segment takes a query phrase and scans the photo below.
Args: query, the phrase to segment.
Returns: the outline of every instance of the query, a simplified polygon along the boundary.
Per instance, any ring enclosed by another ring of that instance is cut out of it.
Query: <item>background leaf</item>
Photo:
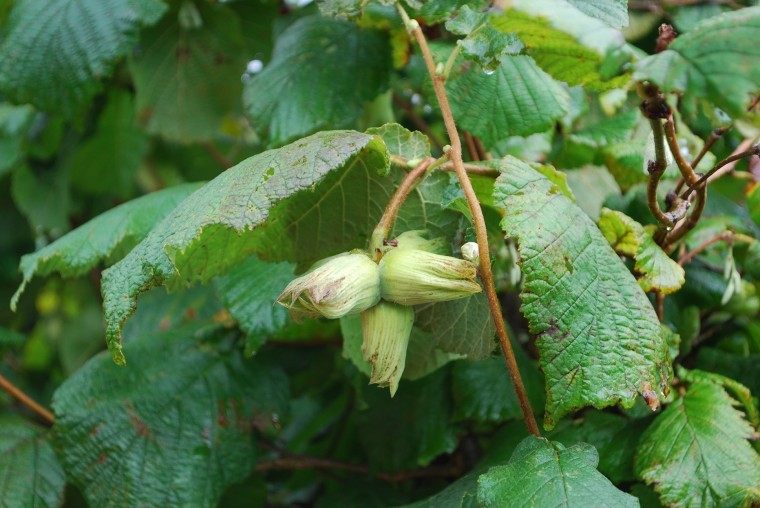
[[[746,439],[753,435],[754,430],[734,407],[734,402],[720,386],[709,382],[698,382],[691,385],[685,394],[668,407],[654,422],[641,439],[635,465],[637,474],[657,490],[662,501],[669,505],[689,506],[696,505],[747,506],[760,500],[760,457]]]
[[[730,114],[736,116],[743,116],[744,110],[760,89],[760,68],[756,64],[760,56],[760,47],[752,42],[760,28],[760,7],[750,7],[715,17],[701,23],[692,31],[675,39],[664,52],[647,57],[638,63],[633,77],[638,80],[649,80],[657,84],[665,91],[675,91],[710,100]]]
[[[0,486],[0,496],[3,506],[45,506],[49,507],[60,506],[63,502],[64,487],[66,478],[63,470],[48,439],[47,432],[43,429],[18,416],[6,415],[0,416],[0,469],[3,473],[4,480]]]
[[[150,194],[113,208],[40,250],[22,257],[20,266],[24,279],[11,300],[11,308],[15,307],[28,282],[36,275],[48,275],[52,273],[59,273],[65,277],[73,277],[82,275],[100,263],[111,264],[125,255],[146,236],[153,227],[185,198],[199,188],[203,184],[184,184]]]
[[[525,163],[513,158],[504,158],[501,163],[501,173],[494,191],[495,203],[506,212],[501,224],[507,235],[517,238],[524,281],[521,293],[522,312],[529,321],[531,334],[536,335],[542,369],[546,378],[547,405],[544,423],[550,430],[563,415],[587,405],[601,408],[621,402],[624,406],[632,405],[637,395],[656,387],[670,369],[667,347],[654,311],[642,290],[589,218],[552,183]]]
[[[271,62],[246,85],[244,97],[247,112],[253,120],[255,128],[267,135],[271,146],[279,146],[320,129],[349,127],[362,113],[364,103],[376,97],[389,86],[390,63],[390,47],[385,35],[376,31],[360,29],[350,23],[317,16],[307,16],[293,23],[277,40]]]
[[[283,411],[288,397],[288,380],[279,369],[262,361],[245,361],[229,340],[218,335],[199,336],[193,328],[171,330],[162,335],[137,337],[129,342],[137,362],[127,369],[116,368],[105,353],[95,357],[56,391],[53,404],[56,415],[54,431],[69,479],[80,488],[89,503],[96,506],[117,505],[176,505],[215,506],[226,487],[247,477],[253,465],[254,450],[250,431],[253,418]]]
[[[188,142],[211,139],[220,132],[224,118],[239,112],[240,95],[242,90],[241,78],[246,64],[240,21],[233,11],[222,5],[211,5],[207,2],[185,2],[179,12],[173,10],[161,23],[143,33],[140,50],[130,60],[130,69],[135,82],[137,118],[147,131],[173,141]],[[197,24],[182,24],[181,13],[184,8],[197,12]]]
[[[139,27],[155,24],[166,11],[167,5],[159,0],[61,0],[52,4],[45,0],[23,0],[15,3],[5,29],[5,36],[0,47],[0,87],[18,102],[30,102],[42,110],[60,112],[68,116],[81,111],[101,88],[100,80],[111,74],[115,60],[126,55],[136,43]]]

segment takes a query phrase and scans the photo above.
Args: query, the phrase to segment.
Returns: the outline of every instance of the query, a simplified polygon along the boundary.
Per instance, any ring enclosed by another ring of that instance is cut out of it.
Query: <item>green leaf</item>
[[[452,367],[452,391],[455,404],[454,419],[459,420],[472,419],[481,422],[500,422],[510,419],[522,419],[522,413],[503,358],[499,355],[478,361],[458,361]],[[545,402],[543,390],[543,380],[534,362],[530,361],[520,346],[513,343],[513,349],[516,356],[525,388],[532,406],[540,411]]]
[[[245,361],[232,340],[216,336],[202,337],[186,327],[155,336],[142,336],[129,342],[137,362],[128,369],[117,369],[105,353],[97,356],[71,377],[55,392],[53,403],[56,415],[54,431],[69,480],[79,487],[91,506],[129,505],[196,506],[215,506],[226,487],[247,477],[253,465],[254,451],[250,430],[254,418],[267,418],[286,407],[288,396],[287,379],[282,371],[266,362]]]
[[[0,488],[0,496],[3,506],[42,506],[53,507],[62,505],[66,478],[63,470],[48,439],[47,432],[43,429],[18,416],[5,414],[0,417],[0,469],[3,473],[4,478]]]
[[[11,301],[11,308],[15,310],[19,298],[30,280],[36,275],[46,276],[52,273],[59,273],[65,277],[81,276],[100,263],[111,264],[124,256],[148,234],[151,229],[186,197],[199,188],[202,184],[193,183],[180,185],[144,196],[123,204],[104,213],[36,252],[22,256],[20,267],[24,278]]]
[[[484,0],[430,0],[422,3],[424,4],[418,9],[412,9],[408,14],[413,18],[418,19],[422,19],[429,24],[437,24],[448,20],[456,13],[466,6],[473,10],[481,10],[490,4]]]
[[[153,24],[159,20],[168,7],[161,0],[60,0],[52,4],[46,0],[27,0],[16,2],[9,18],[0,49],[0,87],[18,103],[30,102],[41,110],[60,112],[68,117],[83,109],[101,88],[100,80],[109,76],[117,59],[126,55],[136,43],[139,29]]]
[[[682,267],[668,256],[654,241],[652,237],[652,232],[647,230],[637,222],[621,212],[603,208],[598,224],[601,231],[609,243],[618,254],[630,257],[635,260],[634,270],[642,276],[637,280],[644,291],[657,291],[667,295],[679,290],[685,281],[685,273]]]
[[[646,182],[648,178],[647,173],[641,169],[644,167],[644,155],[646,147],[646,142],[642,140],[629,141],[611,144],[603,148],[603,154],[606,165],[622,190],[626,191],[633,186],[639,183]]]
[[[760,7],[748,7],[709,19],[701,23],[692,31],[675,39],[665,51],[648,57],[638,62],[634,78],[639,81],[650,80],[667,92],[674,91],[710,100],[732,116],[739,117],[745,115],[745,109],[760,89],[760,67],[756,64],[760,57],[760,46],[754,43],[760,27]]]
[[[271,145],[278,146],[321,129],[350,127],[360,115],[365,101],[371,100],[388,88],[391,68],[390,47],[386,36],[378,31],[360,29],[351,23],[317,16],[308,16],[293,23],[280,35],[275,46],[271,62],[246,85],[244,95],[245,107],[256,129],[266,134]]]
[[[496,204],[506,212],[501,224],[507,236],[517,238],[524,283],[521,293],[522,311],[528,320],[531,333],[537,336],[541,367],[546,377],[547,405],[544,422],[550,430],[563,415],[590,404],[599,409],[621,402],[626,408],[633,404],[638,393],[647,394],[653,404],[657,402],[651,388],[657,387],[670,370],[667,346],[652,306],[638,284],[591,220],[547,179],[528,165],[509,156],[501,161],[501,175],[497,180],[494,192]]]
[[[472,9],[469,5],[464,5],[459,11],[456,16],[445,22],[445,28],[449,31],[458,35],[468,35],[488,20],[488,14],[480,11]]]
[[[568,0],[568,2],[587,15],[591,17],[602,21],[614,28],[620,29],[628,25],[628,9],[627,0]]]
[[[381,471],[398,471],[427,465],[440,454],[452,452],[457,444],[457,426],[450,424],[451,405],[448,396],[446,371],[439,371],[420,380],[407,383],[403,390],[399,390],[392,400],[388,391],[366,386],[362,392],[362,397],[369,407],[356,413],[354,417],[357,424],[359,440],[371,463]],[[388,439],[388,429],[393,429],[393,439]]]
[[[60,165],[46,168],[32,167],[26,164],[16,166],[12,176],[11,189],[12,197],[18,208],[27,218],[31,229],[38,236],[58,237],[69,229],[70,225],[67,219],[71,204],[68,171]]]
[[[73,157],[71,178],[75,187],[84,192],[94,194],[109,194],[124,198],[131,196],[135,186],[134,181],[135,172],[149,148],[149,139],[142,130],[138,128],[134,122],[134,107],[131,93],[115,89],[109,95],[107,104],[100,116],[95,133],[77,149]]]
[[[531,57],[523,55],[502,57],[500,66],[491,74],[465,66],[464,72],[453,76],[447,84],[454,116],[461,128],[465,129],[480,137],[487,146],[491,146],[501,139],[514,135],[527,135],[547,130],[559,118],[567,112],[569,98],[566,90],[538,67]]]
[[[182,4],[197,13],[194,23],[183,23],[175,10],[159,24],[144,33],[141,40],[141,50],[130,59],[129,66],[134,79],[136,94],[137,119],[149,132],[173,141],[188,142],[211,139],[220,133],[224,119],[238,113],[242,90],[241,77],[246,63],[240,20],[233,11],[222,5],[211,5],[207,2]]]
[[[592,445],[581,443],[569,448],[532,435],[519,444],[507,465],[493,467],[478,479],[478,502],[485,507],[498,507],[524,505],[537,506],[580,506],[639,507],[636,498],[618,490],[609,480],[596,470],[600,457]]]
[[[629,78],[623,77],[608,81],[599,73],[604,56],[599,52],[580,43],[575,36],[551,26],[548,20],[516,10],[510,10],[492,20],[493,25],[501,31],[515,33],[525,45],[526,53],[534,59],[539,67],[556,79],[563,81],[572,86],[581,85],[593,90],[603,90],[620,86]]]
[[[649,423],[647,419],[632,420],[618,415],[594,411],[590,411],[581,418],[573,421],[564,420],[547,436],[553,441],[560,441],[568,447],[582,441],[592,444],[597,449],[600,458],[598,468],[600,472],[617,484],[634,480],[633,461],[635,451],[641,435]]]
[[[609,26],[604,19],[597,18],[592,12],[595,8],[586,0],[513,0],[512,9],[526,14],[534,18],[544,18],[552,28],[571,35],[583,45],[594,50],[601,55],[605,55],[610,51],[619,48],[625,44],[625,40],[621,32]],[[601,1],[592,0],[595,5]]]
[[[495,71],[501,63],[501,59],[505,56],[518,54],[524,47],[522,41],[513,33],[502,33],[490,24],[486,24],[469,34],[466,38],[458,41],[457,42],[461,49],[462,55],[466,58],[475,61],[488,73]]]
[[[281,292],[294,277],[294,265],[286,262],[278,263],[267,263],[253,255],[221,276],[214,279],[217,290],[225,306],[247,336],[246,349],[247,353],[253,353],[264,343],[269,336],[277,332],[290,321],[287,308],[274,304]]]
[[[125,258],[103,273],[104,308],[107,322],[107,341],[117,363],[124,363],[120,342],[121,327],[135,309],[137,296],[152,287],[163,285],[173,288],[211,279],[255,253],[267,261],[311,261],[364,245],[385,206],[385,199],[379,198],[384,181],[377,176],[388,172],[388,156],[381,138],[350,131],[322,132],[277,150],[271,150],[252,157],[229,169],[200,189],[170,214]]]
[[[380,127],[371,128],[366,131],[367,134],[376,135],[380,136],[385,143],[389,153],[401,156],[409,160],[419,159],[430,156],[430,143],[427,137],[422,133],[418,131],[410,131],[398,124],[386,124]]]
[[[756,225],[760,226],[760,185],[756,184],[751,187],[747,194],[747,205],[749,209],[749,213],[751,218]]]
[[[16,106],[6,103],[0,103],[0,152],[3,156],[0,160],[0,176],[13,167],[22,154],[22,146],[26,132],[34,116],[34,111],[32,107],[27,105],[21,106]]]
[[[442,351],[464,355],[473,360],[487,358],[495,347],[495,328],[484,293],[478,293],[469,297],[433,304],[416,306],[415,311],[415,324],[423,330],[430,332],[437,339],[437,345]]]
[[[659,416],[642,437],[636,459],[635,468],[638,475],[658,492],[664,504],[683,506],[748,506],[760,499],[760,457],[747,440],[755,431],[734,407],[734,402],[721,386],[702,380],[691,385],[685,395],[674,402]]]
[[[608,196],[620,194],[620,189],[617,183],[606,168],[595,166],[585,166],[578,169],[566,171],[565,174],[572,193],[578,197],[576,201],[579,207],[593,220],[597,221],[600,217],[602,206]]]

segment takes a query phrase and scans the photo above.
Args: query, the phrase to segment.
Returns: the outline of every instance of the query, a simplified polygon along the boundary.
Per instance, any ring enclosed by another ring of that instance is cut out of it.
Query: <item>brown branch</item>
[[[461,142],[449,103],[445,88],[445,77],[436,72],[436,66],[424,35],[418,23],[409,19],[402,6],[397,2],[397,7],[406,25],[417,41],[433,85],[450,142],[449,156],[468,203],[472,217],[479,250],[480,268],[480,276],[483,283],[490,310],[495,324],[505,360],[528,430],[536,436],[541,436],[529,402],[504,322],[500,305],[495,289],[491,265],[486,226],[482,210],[463,163]]]
[[[310,469],[337,470],[372,476],[381,480],[395,483],[416,478],[454,478],[460,476],[464,472],[462,466],[436,467],[392,473],[384,472],[373,472],[368,466],[311,456],[289,454],[283,457],[265,460],[255,465],[254,472],[259,473],[265,473],[271,471],[288,471]]]
[[[472,135],[468,131],[463,131],[468,151],[470,155],[470,159],[473,161],[481,161],[480,155],[475,143]]]
[[[665,295],[661,292],[657,291],[659,292],[655,292],[655,306],[656,314],[660,323],[664,323],[664,307]]]
[[[384,213],[374,230],[371,237],[369,247],[370,252],[378,261],[382,254],[382,246],[392,227],[401,206],[419,179],[426,174],[428,167],[436,160],[430,157],[423,160],[413,169],[407,174],[399,185],[385,209]]]
[[[682,256],[681,256],[677,263],[682,266],[689,262],[697,255],[712,245],[721,241],[729,241],[733,239],[733,233],[729,231],[724,231],[718,235],[704,242]]]
[[[491,154],[486,151],[482,141],[479,137],[473,135],[474,142],[479,153],[479,158],[482,160],[491,160]]]
[[[44,420],[47,424],[52,426],[54,422],[54,415],[47,409],[36,402],[13,384],[6,378],[0,374],[0,387],[21,403],[29,408]]]
[[[733,154],[719,162],[709,171],[697,179],[687,190],[682,193],[682,199],[688,197],[695,188],[704,183],[713,181],[719,177],[719,176],[711,180],[711,178],[718,173],[718,171],[732,163],[728,170],[723,171],[721,175],[733,170],[735,163],[744,158],[753,156],[754,155],[760,155],[760,144],[756,144],[751,146],[747,149],[738,152],[735,150]],[[743,148],[744,144],[751,144],[752,140],[745,140],[736,150]]]
[[[204,142],[200,144],[209,154],[220,167],[223,171],[229,168],[233,165],[219,150],[213,143],[209,142]]]
[[[683,179],[690,185],[698,179],[694,171],[692,165],[683,157],[678,144],[677,135],[675,131],[675,124],[671,113],[666,120],[664,128],[665,137],[672,155],[681,173]]]
[[[477,164],[463,163],[463,166],[469,175],[480,176],[492,178],[497,178],[501,172],[488,166],[482,166]],[[390,157],[392,165],[393,164],[404,167],[409,167],[409,160],[401,156],[392,154]],[[449,161],[434,167],[434,170],[439,171],[453,172],[455,171],[453,163]]]
[[[427,136],[432,143],[439,149],[442,149],[443,145],[442,143],[432,131],[427,122],[418,115],[415,112],[411,104],[410,104],[395,93],[392,94],[392,99],[395,105],[403,110],[409,118],[412,123],[423,133]]]

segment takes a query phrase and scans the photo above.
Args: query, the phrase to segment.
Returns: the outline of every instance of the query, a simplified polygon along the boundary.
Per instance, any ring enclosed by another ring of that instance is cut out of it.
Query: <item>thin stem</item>
[[[479,137],[473,135],[473,139],[476,147],[479,152],[479,158],[482,160],[491,160],[491,154],[486,151],[482,141]]]
[[[373,472],[368,466],[304,455],[287,454],[287,456],[261,461],[254,468],[255,473],[264,473],[270,471],[287,471],[309,469],[337,470],[372,476],[387,482],[400,482],[408,479],[437,477],[442,478],[454,478],[460,476],[463,472],[462,467],[437,467],[392,473],[380,472]]]
[[[756,239],[744,234],[738,234],[731,231],[725,231],[707,240],[690,251],[681,256],[677,263],[682,266],[688,263],[697,255],[709,247],[724,240],[730,244],[737,241],[747,243],[753,243],[757,241]]]
[[[692,167],[696,168],[706,154],[713,146],[732,126],[729,126],[725,128],[718,128],[713,130],[710,135],[707,141],[703,145],[702,149],[692,162]]]
[[[39,404],[32,399],[2,375],[0,375],[0,387],[11,395],[38,415],[48,424],[52,426],[54,422],[54,415],[50,411]]]
[[[449,76],[454,64],[457,57],[461,50],[461,46],[457,43],[448,58],[446,63],[444,67],[443,74],[444,79],[448,79]]]
[[[491,167],[468,163],[463,163],[463,165],[468,174],[475,176],[479,176],[491,178],[496,178],[500,175],[499,171]],[[409,160],[399,155],[391,154],[390,158],[392,164],[407,168],[409,167]],[[439,171],[454,172],[455,170],[452,162],[445,162],[433,168]]]
[[[479,249],[480,267],[480,275],[508,369],[528,430],[536,436],[541,436],[529,402],[503,319],[499,301],[495,289],[491,265],[487,234],[484,217],[477,197],[470,181],[463,163],[461,142],[445,90],[445,76],[436,73],[436,66],[424,35],[417,22],[410,20],[400,3],[395,3],[407,26],[417,41],[433,84],[436,95],[449,138],[451,147],[449,155],[458,179],[469,205]]]
[[[735,153],[716,164],[710,171],[700,177],[682,194],[682,198],[685,198],[700,185],[708,181],[717,171],[733,162],[737,162],[746,157],[750,157],[754,155],[760,155],[760,144],[752,145],[749,149],[736,153]]]
[[[667,117],[664,128],[665,137],[672,155],[681,173],[682,177],[686,182],[691,183],[697,180],[697,177],[691,165],[686,161],[681,152],[678,144],[677,135],[675,131],[675,125],[672,114]]]
[[[382,254],[383,242],[387,237],[399,211],[401,206],[419,179],[425,175],[428,168],[436,159],[431,158],[426,158],[407,174],[397,188],[395,193],[387,205],[383,215],[374,230],[370,240],[369,250],[378,260]]]
[[[468,151],[470,155],[470,160],[475,161],[480,161],[481,159],[472,135],[468,132],[464,130],[464,136]]]
[[[233,165],[219,150],[213,143],[209,142],[200,143],[203,147],[215,161],[223,171],[229,168]]]
[[[664,305],[665,295],[661,292],[655,292],[655,301],[656,305],[655,306],[656,314],[660,323],[664,323]]]

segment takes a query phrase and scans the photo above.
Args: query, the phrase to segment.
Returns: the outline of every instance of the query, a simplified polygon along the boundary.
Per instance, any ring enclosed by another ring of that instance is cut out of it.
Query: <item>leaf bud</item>
[[[394,396],[405,367],[406,352],[414,321],[414,311],[412,307],[405,306],[383,301],[373,307],[361,313],[361,318],[363,339],[362,352],[365,360],[373,366],[369,383],[384,386],[388,386],[392,397]]]
[[[379,265],[382,297],[386,300],[405,305],[414,305],[452,300],[468,296],[481,291],[481,287],[475,280],[477,272],[476,265],[469,261],[448,256],[440,255],[416,249],[396,248],[385,254]]]
[[[346,315],[359,313],[377,304],[380,299],[379,270],[378,265],[365,254],[352,252],[337,255],[318,262],[306,273],[290,282],[277,300],[278,303],[288,308],[293,318],[322,316],[333,320]]]

